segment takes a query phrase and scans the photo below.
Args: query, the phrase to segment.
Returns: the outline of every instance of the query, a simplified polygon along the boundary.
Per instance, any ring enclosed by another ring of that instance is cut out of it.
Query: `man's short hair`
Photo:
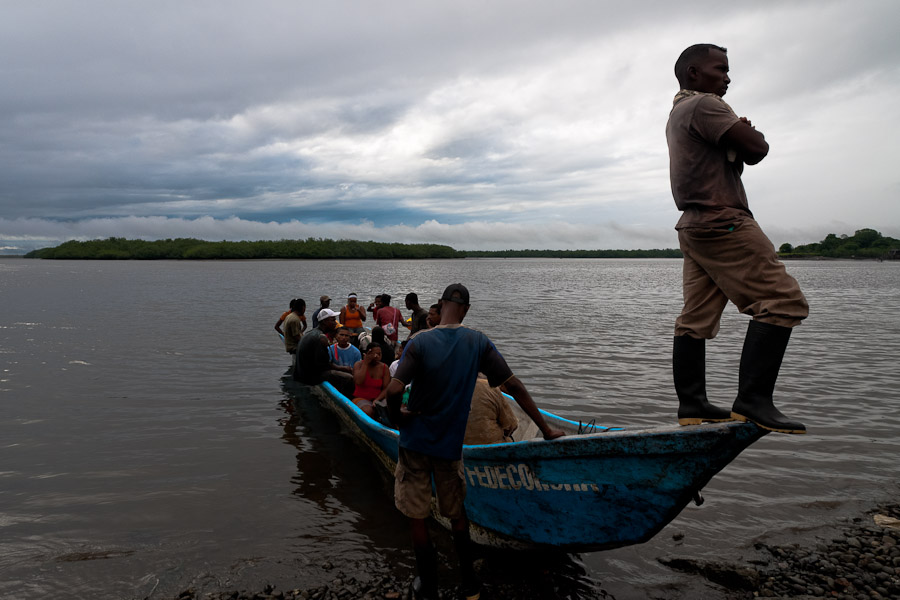
[[[306,305],[305,301],[301,298],[297,298],[290,301],[290,307],[292,310],[296,310],[301,312],[305,311]]]
[[[389,306],[390,304],[391,299],[391,295],[387,294],[381,294],[381,298],[383,306]]]
[[[439,315],[441,311],[441,309],[440,304],[434,304],[430,306],[430,309],[434,309]]]
[[[343,332],[348,334],[349,336],[351,332],[349,328],[345,326],[341,325],[343,326],[338,327],[335,334],[339,334]]]
[[[687,48],[681,53],[676,62],[674,69],[675,75],[681,87],[684,88],[687,81],[687,72],[688,68],[704,58],[708,57],[710,51],[714,49],[727,54],[727,49],[717,45],[705,43],[706,44],[696,44]]]
[[[418,304],[418,297],[416,293],[412,292],[406,295],[405,300],[407,302]]]

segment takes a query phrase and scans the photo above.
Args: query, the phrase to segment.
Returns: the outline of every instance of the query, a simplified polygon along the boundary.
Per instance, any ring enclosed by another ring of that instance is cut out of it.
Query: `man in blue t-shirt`
[[[554,439],[565,434],[546,423],[524,385],[512,372],[503,357],[485,334],[460,325],[470,307],[468,290],[460,283],[446,287],[441,299],[441,321],[437,327],[420,332],[409,340],[395,375],[387,389],[388,403],[399,422],[400,438],[399,458],[395,475],[395,504],[411,521],[418,575],[412,585],[415,598],[437,598],[437,571],[436,554],[429,538],[425,521],[430,513],[433,477],[441,514],[450,519],[461,572],[463,597],[476,600],[480,594],[480,585],[474,573],[467,518],[464,511],[465,481],[462,476],[462,446],[478,371],[485,373],[491,386],[505,385],[508,392],[538,426],[546,439]],[[408,405],[400,408],[401,396],[407,384],[412,384]]]

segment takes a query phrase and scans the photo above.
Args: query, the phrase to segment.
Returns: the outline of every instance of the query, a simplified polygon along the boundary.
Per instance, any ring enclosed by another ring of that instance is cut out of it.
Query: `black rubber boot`
[[[806,433],[806,428],[802,423],[791,421],[776,408],[773,403],[774,388],[792,329],[754,320],[749,323],[741,358],[739,381],[739,392],[732,409],[732,416],[741,421],[750,421],[764,429],[775,432],[799,434]]]
[[[438,600],[437,577],[437,555],[435,549],[429,546],[423,549],[415,549],[417,575],[412,583],[410,587],[410,598],[413,600]]]
[[[685,336],[674,336],[673,351],[673,369],[675,388],[679,400],[678,421],[680,425],[697,425],[703,422],[724,422],[734,420],[730,411],[709,404],[706,393],[705,366],[705,340]]]
[[[476,574],[474,568],[474,550],[468,530],[463,531],[454,531],[453,535],[455,548],[459,562],[459,566],[461,575],[460,597],[464,600],[480,600],[481,583]]]

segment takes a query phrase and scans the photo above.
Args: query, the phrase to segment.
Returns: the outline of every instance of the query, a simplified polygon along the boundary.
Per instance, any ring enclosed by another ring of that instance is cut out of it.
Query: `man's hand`
[[[548,427],[546,431],[542,432],[545,440],[551,440],[559,438],[565,436],[565,432],[561,430],[556,429]]]
[[[517,377],[513,375],[503,385],[509,393],[524,411],[538,426],[546,440],[556,439],[565,435],[563,431],[551,427],[547,424],[524,385]]]

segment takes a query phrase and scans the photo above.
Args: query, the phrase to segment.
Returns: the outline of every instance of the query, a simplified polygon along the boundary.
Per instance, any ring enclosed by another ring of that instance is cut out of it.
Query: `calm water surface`
[[[671,423],[676,408],[670,372],[672,322],[680,307],[680,260],[569,260],[149,262],[37,261],[4,258],[0,262],[0,598],[35,598],[56,594],[87,598],[165,598],[186,589],[261,589],[267,582],[286,589],[328,582],[335,576],[321,567],[328,561],[354,573],[384,564],[405,576],[413,565],[405,522],[393,508],[390,483],[326,410],[311,402],[292,402],[279,385],[288,361],[271,327],[292,297],[304,297],[311,307],[324,292],[339,300],[352,290],[367,300],[384,291],[398,299],[415,290],[427,307],[448,282],[463,281],[473,293],[467,324],[489,334],[543,407],[568,417],[630,427]],[[811,316],[793,335],[777,389],[781,409],[807,423],[809,436],[769,435],[746,451],[705,489],[706,504],[688,508],[650,543],[619,550],[562,557],[541,557],[571,581],[560,597],[589,597],[600,588],[617,598],[718,596],[717,589],[659,565],[662,555],[740,561],[754,557],[754,542],[780,542],[827,535],[825,527],[898,495],[899,450],[900,264],[838,261],[788,263],[811,303]],[[719,337],[708,345],[710,396],[724,406],[733,400],[746,318],[729,305]]]

